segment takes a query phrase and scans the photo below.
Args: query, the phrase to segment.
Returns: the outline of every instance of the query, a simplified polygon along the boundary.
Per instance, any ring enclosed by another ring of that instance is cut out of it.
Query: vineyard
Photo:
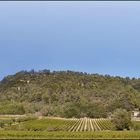
[[[72,132],[85,131],[98,131],[107,130],[111,130],[112,128],[112,124],[110,120],[108,119],[94,119],[86,118],[83,118],[79,119],[72,119],[71,121],[69,120],[64,121],[66,122],[65,130]]]
[[[60,131],[75,132],[92,131],[99,131],[108,130],[112,130],[112,125],[111,120],[103,118],[98,119],[84,118],[77,119],[77,118],[66,119],[66,118],[45,117],[41,118],[27,117],[20,117],[13,118],[13,116],[10,120],[10,117],[2,118],[1,116],[0,121],[0,123],[4,123],[2,124],[1,125],[4,130],[22,130],[29,131],[27,130],[34,131],[43,131],[45,130],[49,132],[52,131]]]
[[[43,131],[45,130],[50,132],[51,131],[62,131],[75,132],[92,131],[97,131],[110,130],[112,129],[112,125],[111,120],[107,119],[92,119],[88,118],[74,119],[54,118],[44,118],[42,119],[38,119],[28,120],[18,123],[16,123],[10,126],[6,127],[5,128],[5,129],[12,130],[22,130],[39,131]]]
[[[38,118],[31,116],[1,116],[0,119],[1,128],[0,129],[0,138],[28,138],[40,138],[51,139],[51,138],[55,139],[62,138],[71,139],[76,138],[80,139],[87,138],[91,139],[95,138],[104,139],[108,138],[115,139],[122,138],[120,139],[135,138],[140,138],[140,132],[139,134],[140,126],[140,122],[133,122],[137,129],[137,131],[113,131],[113,124],[112,124],[110,119],[100,118],[101,119],[82,118],[78,119],[74,118],[69,119],[63,118],[48,117]]]

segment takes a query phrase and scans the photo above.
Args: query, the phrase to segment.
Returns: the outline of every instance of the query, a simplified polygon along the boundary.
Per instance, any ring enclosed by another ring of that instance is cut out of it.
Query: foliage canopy
[[[39,112],[43,114],[48,116],[73,117],[90,117],[95,118],[106,117],[111,113],[118,108],[122,108],[130,111],[134,109],[140,107],[140,79],[134,79],[136,78],[131,79],[127,77],[125,78],[119,77],[117,76],[115,77],[107,75],[91,74],[79,72],[69,71],[57,71],[43,70],[37,72],[33,70],[29,71],[21,71],[13,75],[8,76],[3,79],[0,83],[0,107],[1,111],[0,114],[10,114],[12,113],[17,114],[32,113]],[[4,111],[6,105],[7,111]],[[14,108],[12,112],[10,108]]]

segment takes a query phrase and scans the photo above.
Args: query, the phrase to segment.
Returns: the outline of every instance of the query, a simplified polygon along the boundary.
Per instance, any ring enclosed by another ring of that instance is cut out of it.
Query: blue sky
[[[135,77],[140,77],[140,2],[89,2],[23,2],[16,2],[0,2],[0,79],[7,75],[16,73],[21,70],[28,70],[32,69],[39,70],[45,69],[56,70],[72,70],[93,73],[105,74]]]

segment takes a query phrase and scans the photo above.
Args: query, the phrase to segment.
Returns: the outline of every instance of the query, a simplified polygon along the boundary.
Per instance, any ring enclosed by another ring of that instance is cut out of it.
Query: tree
[[[0,128],[3,128],[4,126],[4,121],[2,120],[0,120]]]
[[[124,130],[125,129],[129,130],[131,126],[131,116],[129,112],[128,112],[124,109],[115,109],[117,110],[113,113],[112,118],[112,123],[113,123],[116,130]]]
[[[88,105],[87,109],[86,107],[87,117],[94,118],[103,118],[107,117],[107,114],[105,106],[100,102],[99,101],[97,102],[98,101],[94,102],[96,101],[93,102],[88,104]]]
[[[63,117],[70,118],[74,117],[79,118],[80,116],[80,105],[78,103],[74,103],[70,102],[71,103],[67,103],[64,108],[63,115]]]
[[[14,103],[6,102],[8,103],[4,102],[6,103],[0,103],[0,114],[3,114],[1,115],[6,114],[14,114],[12,115],[20,114],[21,115],[25,113],[25,111],[23,105],[19,103],[13,102]]]

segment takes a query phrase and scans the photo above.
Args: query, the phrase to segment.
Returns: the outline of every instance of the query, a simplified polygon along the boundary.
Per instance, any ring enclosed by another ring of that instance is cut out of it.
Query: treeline
[[[112,112],[118,108],[122,108],[128,111],[132,111],[136,108],[140,108],[140,79],[136,79],[134,78],[130,79],[129,77],[124,78],[116,76],[116,77],[111,76],[107,75],[91,74],[79,72],[69,71],[57,71],[43,70],[37,72],[33,70],[29,71],[21,71],[13,75],[8,76],[3,79],[0,83],[0,114],[14,114],[35,113],[37,112],[43,115],[49,116],[72,117],[90,117],[95,118],[106,117],[112,113]]]

